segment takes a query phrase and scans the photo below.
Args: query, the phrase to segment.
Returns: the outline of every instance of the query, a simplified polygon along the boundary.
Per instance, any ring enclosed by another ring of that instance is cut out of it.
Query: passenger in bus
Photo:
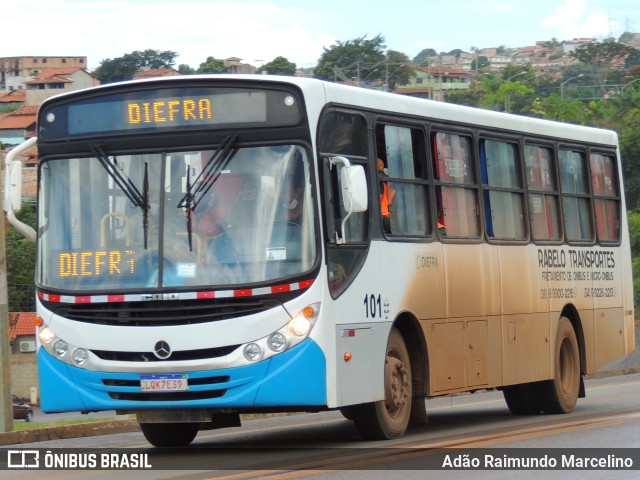
[[[219,199],[216,198],[216,193],[209,191],[206,197],[204,209],[197,219],[197,232],[202,238],[209,239],[217,237],[223,231],[222,222],[225,216],[225,210],[220,204]]]
[[[380,200],[383,231],[386,233],[391,233],[391,206],[395,196],[396,192],[394,188],[389,186],[387,181],[381,179],[384,178],[388,178],[388,176],[383,159],[378,158],[377,160],[379,176],[381,177],[380,186]]]

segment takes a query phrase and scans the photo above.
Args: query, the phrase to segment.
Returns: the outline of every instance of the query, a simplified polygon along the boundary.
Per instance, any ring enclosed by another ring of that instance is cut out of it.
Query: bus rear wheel
[[[579,348],[576,333],[569,319],[561,317],[559,322],[554,357],[554,379],[542,382],[537,385],[537,395],[543,411],[548,414],[570,413],[575,407],[579,394],[581,381]]]
[[[195,438],[199,430],[200,423],[139,423],[140,427],[143,434],[149,443],[156,447],[183,447],[189,445]]]
[[[351,407],[351,414],[356,427],[365,440],[383,440],[401,437],[405,433],[410,419],[412,399],[412,381],[410,359],[406,345],[401,334],[396,328],[392,328],[389,336],[385,361],[384,382],[385,399],[377,402]]]
[[[510,411],[515,415],[538,415],[542,409],[538,400],[535,388],[535,384],[529,383],[514,385],[508,386],[503,388],[503,395]]]

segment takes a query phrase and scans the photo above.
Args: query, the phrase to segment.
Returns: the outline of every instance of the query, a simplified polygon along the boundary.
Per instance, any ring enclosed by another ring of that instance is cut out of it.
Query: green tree
[[[413,63],[420,66],[427,66],[431,63],[429,59],[438,55],[436,51],[431,48],[427,48],[429,49],[424,49],[417,54],[413,59]]]
[[[601,43],[592,43],[579,46],[570,55],[589,67],[591,75],[598,85],[603,85],[606,83],[608,74],[616,66],[624,63],[626,59],[635,49],[614,41],[608,41]]]
[[[415,75],[415,69],[409,58],[403,53],[389,49],[386,53],[385,66],[385,82],[387,91],[395,91],[396,87],[396,84],[408,84],[411,77]]]
[[[294,76],[296,72],[296,64],[291,62],[287,58],[279,56],[270,62],[265,64],[257,70],[257,73],[268,72],[266,73],[277,75],[283,75]]]
[[[579,100],[566,97],[562,97],[555,93],[545,98],[537,98],[533,103],[530,111],[533,115],[553,120],[575,123],[582,123],[584,112],[584,104]]]
[[[385,59],[384,48],[386,47],[384,38],[379,34],[368,40],[365,36],[344,42],[339,41],[329,48],[325,48],[314,70],[314,77],[329,80],[345,80],[367,79],[368,81],[384,79],[384,65]]]
[[[7,283],[9,311],[35,311],[35,294],[34,283],[35,261],[36,244],[26,238],[13,227],[9,227],[5,229],[5,240],[7,271]],[[34,205],[23,204],[23,208],[15,216],[22,222],[35,228],[36,224],[36,214]]]
[[[175,52],[169,51],[161,51],[148,49],[143,51],[135,51],[113,59],[106,59],[101,61],[100,66],[92,73],[102,84],[120,81],[130,80],[136,72],[146,69],[172,68],[175,63],[175,58],[179,55]]]
[[[480,70],[486,68],[490,65],[490,63],[489,59],[485,56],[478,56],[476,59],[472,60],[471,65],[471,69],[474,70]]]
[[[223,60],[208,56],[205,62],[201,63],[196,72],[196,73],[201,74],[214,74],[227,73],[228,69],[225,65]]]
[[[517,80],[513,81],[507,81],[500,84],[496,90],[486,94],[480,106],[496,110],[502,110],[510,112],[518,111],[522,108],[520,100],[528,95],[533,93],[534,89],[523,84],[522,82]],[[517,103],[518,106],[514,108]]]
[[[178,71],[183,75],[191,75],[196,73],[196,70],[186,64],[180,64],[178,67]]]
[[[630,239],[632,258],[634,300],[636,310],[640,305],[640,213],[632,211],[629,211],[627,215],[629,226]]]

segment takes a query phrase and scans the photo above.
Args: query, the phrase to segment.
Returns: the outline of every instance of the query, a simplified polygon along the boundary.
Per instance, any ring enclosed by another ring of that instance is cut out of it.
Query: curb
[[[126,419],[122,420],[112,420],[70,425],[46,427],[34,430],[18,431],[0,433],[0,446],[27,443],[32,443],[51,440],[57,440],[113,434],[141,431],[136,420]]]

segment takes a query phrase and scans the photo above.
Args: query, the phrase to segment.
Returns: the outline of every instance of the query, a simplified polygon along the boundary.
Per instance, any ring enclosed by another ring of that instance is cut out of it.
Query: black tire
[[[392,328],[388,339],[385,363],[384,380],[385,400],[351,407],[352,414],[356,427],[365,440],[386,440],[403,436],[408,426],[411,413],[412,399],[412,383],[410,357],[402,336],[397,329]]]
[[[516,415],[536,415],[540,413],[542,409],[537,397],[534,384],[530,383],[508,386],[503,388],[503,396],[510,411]]]
[[[150,444],[156,447],[183,447],[189,445],[195,438],[199,430],[200,423],[140,423],[140,427],[145,437]]]
[[[353,420],[353,412],[351,407],[342,407],[344,408],[340,408],[339,410],[343,417],[348,420]]]
[[[561,317],[558,326],[554,357],[554,379],[538,383],[536,388],[541,407],[546,414],[557,414],[568,413],[574,410],[579,395],[581,381],[579,348],[576,334],[570,321],[565,317]]]

